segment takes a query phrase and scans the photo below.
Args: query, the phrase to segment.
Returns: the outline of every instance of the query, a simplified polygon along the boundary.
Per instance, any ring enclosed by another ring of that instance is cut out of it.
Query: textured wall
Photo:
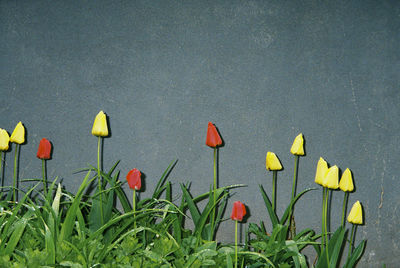
[[[343,170],[348,167],[353,171],[357,190],[350,195],[349,206],[358,199],[363,203],[366,224],[358,229],[357,240],[367,238],[369,242],[359,267],[376,267],[383,263],[395,268],[400,261],[399,250],[400,191],[399,172],[400,93],[399,88],[400,52],[400,5],[398,1],[75,1],[12,1],[0,0],[0,97],[0,127],[11,132],[18,121],[22,121],[28,131],[28,143],[21,148],[20,178],[40,177],[41,163],[34,157],[40,138],[47,137],[54,145],[53,159],[47,164],[50,177],[60,176],[70,191],[75,191],[83,176],[72,171],[96,163],[97,139],[90,134],[93,118],[102,108],[109,117],[112,136],[104,141],[105,169],[120,159],[121,181],[129,169],[136,167],[146,174],[146,189],[148,194],[170,161],[178,158],[178,163],[169,178],[175,183],[191,181],[194,194],[208,191],[212,178],[212,150],[204,145],[208,120],[214,122],[219,129],[226,145],[220,149],[220,186],[245,182],[249,187],[238,189],[230,201],[242,200],[250,209],[252,215],[248,222],[266,220],[267,214],[257,187],[261,182],[270,193],[271,174],[265,171],[265,155],[268,150],[276,152],[286,169],[278,174],[278,212],[286,207],[290,194],[294,160],[289,150],[294,137],[301,132],[305,135],[307,156],[300,159],[298,190],[315,186],[313,180],[317,161],[321,155],[331,164],[336,164]],[[320,231],[320,207],[321,193],[319,189],[305,195],[298,204],[295,215],[299,229],[310,226]],[[335,192],[333,198],[332,226],[336,227],[340,220],[342,193]],[[233,224],[228,220],[219,231],[220,240],[233,241]],[[6,185],[12,182],[13,149],[6,157]]]

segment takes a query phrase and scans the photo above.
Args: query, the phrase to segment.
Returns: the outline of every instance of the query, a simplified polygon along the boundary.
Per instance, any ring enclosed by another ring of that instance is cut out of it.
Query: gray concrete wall
[[[285,169],[278,176],[278,211],[282,211],[289,201],[294,161],[289,149],[295,136],[301,132],[305,135],[307,156],[300,159],[298,190],[316,186],[313,181],[317,161],[321,155],[331,164],[336,164],[343,170],[348,167],[353,171],[357,191],[350,195],[349,206],[358,199],[363,203],[366,224],[358,229],[357,239],[368,239],[367,248],[359,267],[378,267],[383,263],[395,268],[400,261],[399,250],[400,189],[399,178],[399,135],[400,5],[397,1],[76,1],[1,1],[0,6],[0,97],[0,127],[11,132],[18,121],[22,121],[28,132],[28,143],[21,148],[20,178],[40,177],[41,163],[35,156],[39,140],[46,136],[54,145],[53,159],[47,163],[50,177],[59,176],[70,191],[75,191],[84,176],[73,171],[96,163],[97,139],[90,134],[94,116],[103,109],[109,117],[112,136],[104,141],[105,169],[120,159],[121,181],[130,169],[136,167],[146,174],[146,193],[150,193],[161,174],[172,160],[179,159],[170,177],[174,184],[191,181],[194,194],[207,191],[212,180],[212,150],[205,145],[207,121],[215,122],[226,144],[220,151],[220,186],[241,183],[248,184],[246,188],[237,189],[230,201],[241,200],[249,207],[252,215],[248,222],[269,221],[257,184],[263,184],[269,194],[272,175],[265,170],[265,153],[273,150],[280,158]],[[306,194],[298,203],[295,214],[298,228],[311,227],[320,230],[321,190]],[[342,192],[335,192],[333,198],[332,226],[336,227],[340,222]],[[233,224],[228,220],[219,231],[219,240],[233,241]],[[13,149],[6,157],[6,185],[12,182]]]

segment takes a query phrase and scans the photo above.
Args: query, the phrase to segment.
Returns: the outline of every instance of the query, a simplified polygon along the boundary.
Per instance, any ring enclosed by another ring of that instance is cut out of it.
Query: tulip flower
[[[206,145],[211,147],[215,148],[221,145],[222,145],[222,140],[216,128],[212,122],[209,122],[208,125],[206,140]]]
[[[127,175],[126,178],[128,182],[129,187],[132,189],[133,189],[133,211],[135,214],[136,210],[136,190],[140,190],[141,186],[141,173],[138,169],[134,168],[135,169],[130,170]],[[134,222],[134,227],[136,230],[136,219]]]
[[[304,155],[304,141],[302,133],[300,133],[295,139],[290,150],[290,152],[294,155]]]
[[[17,144],[21,144],[25,142],[25,129],[23,125],[20,121],[16,126],[10,138],[10,142],[17,143]]]
[[[303,156],[304,154],[304,142],[303,135],[301,132],[295,139],[290,150],[290,151],[295,157],[294,174],[292,187],[291,202],[291,203],[294,202],[295,195],[296,191],[297,178],[298,172],[298,168],[299,156]],[[291,222],[295,220],[291,218],[293,217],[292,216],[294,208],[293,206],[289,213],[289,226],[291,226],[290,231],[290,237],[294,237],[295,235],[295,229],[291,227],[295,225]]]
[[[10,142],[16,143],[15,155],[14,162],[13,186],[13,200],[14,202],[18,201],[18,197],[16,193],[16,190],[18,186],[17,169],[17,165],[18,165],[17,161],[19,148],[19,145],[24,143],[25,141],[25,129],[21,121],[16,125],[16,126],[10,137]]]
[[[5,130],[0,128],[0,151],[7,151],[9,148],[9,144],[10,138],[8,132]]]
[[[338,189],[339,187],[339,182],[338,184],[339,178],[339,170],[337,166],[335,165],[331,167],[330,167],[326,173],[326,174],[323,180],[322,185],[327,188],[332,189]]]
[[[231,219],[237,221],[242,221],[244,216],[246,215],[246,209],[244,205],[244,204],[239,201],[235,201],[237,202],[234,202],[232,210]]]
[[[101,111],[96,115],[92,129],[92,135],[100,137],[104,137],[108,136],[108,132],[107,121],[106,116],[103,111]]]
[[[315,178],[315,182],[320,185],[323,186],[323,181],[328,170],[328,165],[326,161],[321,157],[320,158],[318,162]],[[325,192],[326,192],[325,188],[322,188],[323,193],[322,202],[322,227],[321,229],[323,234],[325,233],[325,197]],[[324,239],[324,235],[322,235],[321,239],[322,241],[321,245],[322,245],[323,248],[325,246]]]
[[[1,183],[2,187],[4,182],[3,180],[3,176],[4,172],[3,173],[4,166],[2,165],[3,161],[3,151],[7,151],[9,148],[9,142],[10,138],[7,131],[3,129],[0,128],[0,169]],[[2,190],[1,191],[2,193]]]
[[[339,187],[342,191],[347,192],[352,192],[354,189],[353,181],[351,172],[348,168],[343,172],[339,185]]]
[[[348,222],[353,224],[350,237],[350,243],[349,247],[348,260],[350,257],[353,249],[354,235],[356,226],[359,225],[363,224],[363,218],[362,207],[359,201],[356,201],[353,206],[347,218],[347,220]]]
[[[266,159],[266,169],[272,171],[273,171],[273,176],[272,195],[272,207],[275,212],[276,191],[276,183],[277,171],[282,169],[282,166],[279,159],[278,158],[275,153],[271,152],[267,152]]]
[[[347,168],[343,173],[339,183],[339,188],[343,191],[345,192],[344,197],[342,212],[342,219],[341,224],[342,222],[342,227],[344,227],[345,223],[346,205],[347,206],[349,192],[352,192],[354,189],[353,181],[351,171]]]
[[[45,138],[42,138],[39,144],[38,150],[37,153],[37,157],[40,159],[46,160],[50,159],[51,155],[51,151],[52,147],[50,141]]]
[[[356,224],[360,225],[363,224],[363,220],[362,207],[359,201],[357,201],[353,206],[348,216],[347,220],[349,223]]]
[[[38,150],[37,153],[37,157],[40,159],[42,159],[42,173],[44,192],[45,196],[47,196],[47,188],[46,169],[45,160],[46,160],[50,159],[51,155],[51,151],[52,147],[50,141],[45,138],[42,138],[39,144]]]
[[[103,196],[102,189],[102,179],[100,161],[101,138],[104,137],[108,136],[108,132],[107,121],[106,116],[103,111],[100,111],[96,116],[93,124],[92,131],[92,135],[97,136],[98,138],[97,162],[98,172],[98,187],[100,203],[101,224],[104,224],[104,220],[102,194]]]
[[[282,166],[279,159],[278,158],[275,153],[271,152],[267,152],[266,159],[266,169],[271,171],[280,170],[282,169]]]
[[[212,122],[208,122],[207,134],[206,139],[206,145],[210,147],[214,148],[214,152],[213,157],[214,158],[213,163],[214,176],[213,183],[213,208],[211,214],[211,221],[210,219],[212,233],[213,232],[214,232],[215,221],[216,207],[216,203],[217,175],[216,166],[217,152],[217,148],[222,145],[222,140],[215,126]]]
[[[320,157],[319,161],[318,161],[316,173],[315,178],[315,183],[316,183],[322,186],[323,184],[323,180],[325,176],[327,171],[328,171],[328,166],[326,161],[321,157]]]
[[[141,186],[141,173],[140,171],[136,169],[133,169],[129,171],[126,177],[126,178],[128,182],[129,186],[131,189],[140,190]]]
[[[232,213],[231,215],[231,219],[235,221],[235,268],[237,267],[238,259],[237,261],[237,256],[238,248],[237,250],[238,238],[238,221],[242,221],[244,216],[246,215],[246,209],[244,205],[244,204],[239,201],[237,201],[233,203]]]

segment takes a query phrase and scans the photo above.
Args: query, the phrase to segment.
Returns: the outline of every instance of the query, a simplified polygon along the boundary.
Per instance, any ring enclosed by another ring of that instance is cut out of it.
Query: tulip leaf
[[[262,185],[259,185],[261,193],[268,211],[272,225],[274,228],[278,223],[278,219],[275,213],[273,208],[272,207],[271,201],[269,199],[267,194],[266,194],[264,189]]]
[[[312,190],[316,190],[316,188],[310,188],[303,190],[303,191],[295,196],[295,197],[288,206],[285,211],[280,221],[280,224],[285,224],[286,221],[290,213],[293,209],[294,205],[301,196],[307,192],[311,191]]]
[[[348,268],[355,267],[355,265],[357,262],[361,257],[363,253],[365,246],[366,242],[364,239],[357,247],[353,252],[350,257],[347,261],[345,266],[343,267]]]
[[[60,235],[58,240],[60,243],[64,240],[69,240],[72,233],[72,232],[77,211],[79,207],[83,194],[84,191],[89,184],[95,177],[90,180],[89,179],[89,178],[91,171],[89,170],[78,190],[78,191],[69,209],[68,210],[61,228]]]
[[[185,186],[181,183],[180,185],[185,199],[193,220],[193,221],[195,225],[198,221],[200,217],[200,213],[193,199],[188,191]]]
[[[171,172],[172,170],[175,166],[178,160],[173,160],[175,161],[172,161],[163,173],[156,186],[153,193],[152,198],[156,199],[160,197],[160,195],[165,188],[161,187],[164,185],[166,179]]]

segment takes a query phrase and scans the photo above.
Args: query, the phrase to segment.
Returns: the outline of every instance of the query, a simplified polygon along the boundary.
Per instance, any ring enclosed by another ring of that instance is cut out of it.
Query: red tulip
[[[42,138],[39,144],[39,145],[37,153],[37,157],[40,159],[45,159],[43,160],[50,159],[52,146],[51,145],[50,141],[45,138]]]
[[[234,220],[238,221],[242,221],[244,216],[246,215],[246,209],[244,205],[244,204],[239,201],[235,201],[237,202],[234,202],[232,210],[231,219]]]
[[[222,145],[222,140],[216,128],[213,123],[209,122],[208,125],[207,135],[206,140],[206,145],[207,145],[214,148],[218,146]]]
[[[127,175],[126,178],[128,182],[129,186],[131,189],[140,190],[141,186],[141,173],[137,168],[130,170]]]

